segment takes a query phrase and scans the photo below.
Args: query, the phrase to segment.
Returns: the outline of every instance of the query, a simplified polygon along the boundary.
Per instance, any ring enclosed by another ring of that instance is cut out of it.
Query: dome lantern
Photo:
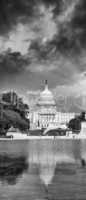
[[[48,90],[48,82],[49,81],[45,80],[45,90]]]

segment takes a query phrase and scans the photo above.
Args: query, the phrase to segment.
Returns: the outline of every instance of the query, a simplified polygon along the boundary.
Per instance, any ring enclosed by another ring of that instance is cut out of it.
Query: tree
[[[80,117],[75,117],[77,118],[74,118],[69,121],[68,128],[72,129],[73,132],[78,132],[76,133],[80,132],[81,128],[81,122],[79,118]]]
[[[85,117],[85,113],[86,112],[82,111],[79,118],[80,118],[81,121],[86,121]]]

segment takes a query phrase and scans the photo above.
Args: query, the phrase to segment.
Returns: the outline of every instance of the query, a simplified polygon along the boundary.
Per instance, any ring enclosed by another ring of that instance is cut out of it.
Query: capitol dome
[[[49,90],[47,81],[45,81],[45,87],[43,91],[41,92],[40,93],[39,98],[37,103],[38,113],[38,126],[43,127],[41,128],[46,128],[49,124],[54,122],[56,113],[56,104],[54,98],[54,97],[51,91]]]
[[[41,92],[39,97],[38,104],[38,105],[42,106],[40,105],[46,105],[44,106],[48,105],[55,106],[56,105],[55,102],[52,92],[49,90],[48,85],[46,80],[45,85],[45,89]]]

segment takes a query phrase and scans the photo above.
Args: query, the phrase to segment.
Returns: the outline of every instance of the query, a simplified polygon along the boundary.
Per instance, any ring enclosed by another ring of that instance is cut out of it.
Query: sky
[[[24,95],[28,98],[29,91],[34,94],[43,88],[44,80],[47,79],[50,87],[56,94],[60,93],[64,94],[68,96],[72,91],[73,95],[86,93],[85,91],[86,81],[86,0],[1,0],[0,3],[0,91],[4,91],[14,89],[20,94]]]

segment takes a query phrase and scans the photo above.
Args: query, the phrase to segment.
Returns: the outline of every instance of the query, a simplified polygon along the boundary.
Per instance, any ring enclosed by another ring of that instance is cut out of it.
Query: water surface
[[[0,199],[5,200],[9,199],[10,200],[86,200],[86,168],[85,164],[86,156],[86,140],[50,140],[41,140],[19,141],[0,141]],[[82,160],[84,160],[84,165],[82,161]]]

